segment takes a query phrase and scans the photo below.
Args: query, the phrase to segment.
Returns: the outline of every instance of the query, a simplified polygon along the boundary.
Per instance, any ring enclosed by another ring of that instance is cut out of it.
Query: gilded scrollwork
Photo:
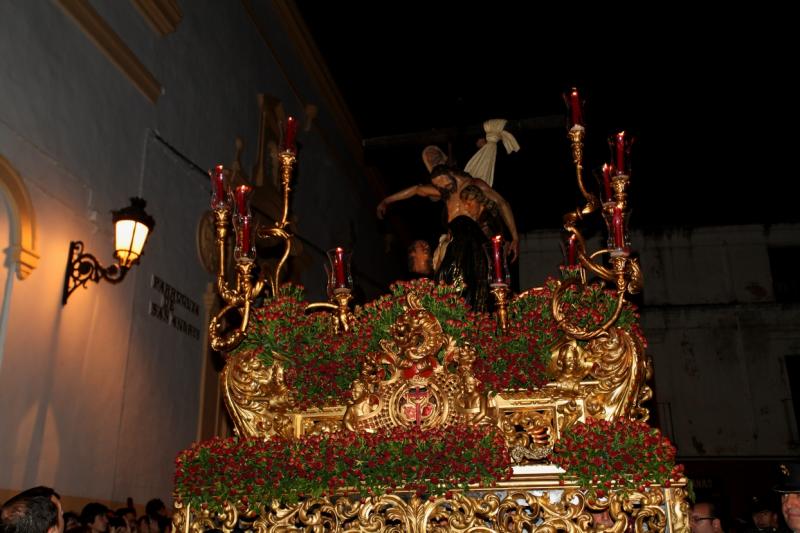
[[[293,434],[291,418],[287,412],[293,405],[291,392],[284,382],[284,370],[281,362],[277,359],[269,366],[265,365],[258,353],[251,350],[240,352],[228,360],[221,375],[224,401],[233,420],[236,433],[245,436],[267,436],[273,434],[282,434],[288,436]]]
[[[177,501],[173,523],[176,531],[198,533],[206,529],[216,528],[228,533],[236,528],[249,529],[259,533],[293,531],[369,532],[487,532],[509,533],[525,531],[541,533],[601,531],[612,533],[623,533],[631,528],[635,533],[672,531],[677,533],[689,532],[684,485],[669,488],[652,487],[644,491],[614,491],[602,498],[575,487],[541,486],[536,489],[518,489],[498,487],[478,492],[457,492],[425,500],[413,494],[386,494],[363,499],[347,495],[307,499],[294,504],[262,503],[245,515],[228,503],[221,513],[199,512]],[[607,512],[613,525],[603,526],[593,522],[595,516]]]
[[[406,297],[406,310],[389,329],[392,340],[382,340],[380,344],[384,352],[383,358],[380,362],[388,364],[405,377],[410,378],[418,374],[425,376],[437,369],[437,355],[448,343],[448,337],[444,334],[441,326],[435,316],[421,305],[418,297],[412,292]]]
[[[587,350],[593,363],[590,377],[598,380],[598,385],[589,395],[586,402],[588,411],[592,416],[609,420],[622,416],[647,419],[647,410],[641,407],[642,398],[649,398],[650,391],[645,382],[649,372],[650,362],[644,354],[641,342],[626,332],[617,328],[612,328],[607,335],[589,342]]]
[[[502,413],[498,421],[498,425],[504,436],[513,461],[518,464],[533,460],[540,460],[546,457],[552,449],[554,442],[554,426],[553,411],[549,409],[527,409]]]

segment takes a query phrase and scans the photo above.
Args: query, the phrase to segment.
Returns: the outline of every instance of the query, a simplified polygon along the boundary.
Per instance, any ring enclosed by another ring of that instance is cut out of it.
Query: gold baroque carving
[[[371,360],[363,361],[360,376],[351,384],[351,400],[337,407],[300,411],[295,408],[292,391],[283,380],[283,357],[274,353],[272,366],[266,366],[255,351],[242,351],[230,357],[222,374],[224,396],[239,435],[264,437],[274,434],[293,436],[331,431],[339,426],[352,431],[374,431],[388,427],[418,425],[425,428],[455,424],[496,424],[503,434],[517,464],[524,464],[543,459],[565,429],[588,416],[608,420],[624,416],[646,420],[649,412],[641,404],[650,397],[651,391],[645,382],[651,374],[650,361],[644,354],[640,341],[623,330],[613,328],[606,334],[582,346],[575,339],[554,348],[550,364],[556,379],[538,390],[500,391],[492,395],[479,391],[479,383],[471,371],[477,354],[469,344],[458,346],[456,341],[445,334],[433,314],[423,307],[414,293],[406,298],[406,310],[390,328],[391,338],[381,342],[383,352]],[[437,355],[444,350],[444,364],[439,364]]]
[[[24,182],[14,168],[4,157],[0,156],[0,186],[5,191],[10,212],[11,226],[10,258],[16,265],[16,274],[19,280],[24,280],[36,268],[40,257],[36,249],[36,227],[35,214],[29,194]]]
[[[501,484],[491,489],[472,492],[458,492],[425,500],[413,495],[402,493],[370,497],[365,499],[344,495],[333,498],[310,498],[291,505],[273,501],[258,503],[246,517],[238,507],[227,503],[220,513],[194,509],[177,501],[173,521],[176,531],[199,533],[212,527],[230,533],[237,527],[262,533],[288,531],[373,532],[510,532],[526,531],[548,533],[559,531],[574,533],[597,530],[592,523],[592,513],[608,512],[613,524],[603,530],[618,533],[631,529],[637,533],[673,531],[689,532],[685,494],[685,480],[670,488],[652,487],[644,491],[612,491],[608,497],[599,499],[578,488],[559,486],[557,482],[541,484],[532,490]]]
[[[57,0],[60,6],[76,23],[86,34],[95,45],[137,88],[146,97],[153,103],[157,101],[162,89],[160,82],[151,73],[111,27],[94,9],[87,0]]]

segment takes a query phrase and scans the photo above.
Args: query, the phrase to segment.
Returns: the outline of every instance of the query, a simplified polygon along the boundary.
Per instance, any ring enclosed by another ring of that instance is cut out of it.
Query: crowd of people
[[[131,505],[113,510],[100,503],[92,502],[85,505],[79,513],[71,511],[63,511],[60,496],[53,488],[39,486],[24,491],[14,496],[5,502],[0,510],[0,533],[171,533],[172,522],[166,507],[161,499],[152,499],[146,504],[144,516],[137,516],[136,508]]]
[[[800,533],[800,463],[781,464],[781,481],[774,486],[751,498],[747,513],[724,513],[724,507],[715,501],[699,499],[693,503],[689,517],[691,533],[719,533],[726,532],[755,533]]]

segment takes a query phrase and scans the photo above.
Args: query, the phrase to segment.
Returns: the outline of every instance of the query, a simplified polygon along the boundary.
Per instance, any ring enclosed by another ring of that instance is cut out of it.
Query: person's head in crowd
[[[167,516],[166,507],[163,501],[159,499],[150,499],[146,504],[145,510],[147,517],[153,520],[157,520],[159,516]],[[151,526],[153,525],[151,522]]]
[[[109,533],[130,533],[130,530],[125,519],[119,516],[114,512],[108,519],[108,527]]]
[[[172,529],[172,523],[171,519],[166,516],[159,516],[157,520],[157,529],[158,533],[171,533]],[[151,528],[151,533],[153,533],[152,530],[152,525]]]
[[[136,520],[136,524],[138,533],[151,533],[150,527],[150,523],[149,519],[147,515],[143,515]],[[153,533],[157,533],[154,530]]]
[[[136,512],[134,508],[130,507],[122,507],[124,508],[117,509],[115,513],[117,517],[121,518],[125,521],[125,525],[128,531],[135,532],[137,531]]]
[[[609,513],[608,509],[597,512],[590,512],[592,519],[591,524],[593,528],[597,529],[602,527],[607,529],[613,527],[614,523]]]
[[[691,533],[719,533],[723,531],[722,527],[722,523],[717,510],[717,506],[710,502],[698,501],[692,507],[689,517],[689,522]]]
[[[7,500],[0,509],[0,529],[5,533],[63,533],[64,529],[60,496],[51,487],[38,486],[24,491]]]
[[[93,502],[86,505],[82,510],[80,516],[82,524],[90,528],[93,533],[106,533],[109,528],[109,520],[107,515],[109,510],[106,506],[96,502]]]
[[[780,496],[782,514],[787,525],[794,533],[800,533],[800,463],[788,463],[780,466],[782,480],[774,489]]]
[[[81,525],[80,519],[77,513],[70,511],[63,513],[63,518],[65,526],[64,525],[65,531],[71,530]]]
[[[763,494],[751,498],[749,509],[749,513],[754,527],[759,530],[765,530],[773,528],[778,519],[777,500],[773,494]]]

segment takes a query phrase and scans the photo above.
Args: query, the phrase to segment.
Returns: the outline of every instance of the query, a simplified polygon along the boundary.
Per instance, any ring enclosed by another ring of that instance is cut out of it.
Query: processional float
[[[216,285],[224,306],[209,325],[211,347],[227,354],[220,385],[237,437],[197,443],[177,458],[174,525],[178,531],[251,529],[257,531],[689,531],[686,482],[669,442],[647,425],[652,370],[636,315],[626,296],[641,291],[642,279],[637,259],[631,255],[627,229],[630,140],[624,132],[611,138],[612,162],[603,167],[601,195],[585,188],[583,151],[585,131],[577,89],[568,95],[572,126],[569,133],[578,186],[586,204],[564,216],[566,261],[559,278],[511,296],[505,263],[488,256],[496,316],[468,310],[455,289],[424,280],[393,285],[392,293],[362,307],[351,307],[352,278],[347,252],[341,248],[329,251],[328,302],[303,303],[299,288],[281,285],[281,273],[290,252],[289,198],[296,159],[294,121],[289,119],[280,158],[283,211],[277,223],[255,227],[247,202],[249,186],[228,187],[229,172],[220,165],[210,172],[219,262]],[[273,271],[256,275],[255,240],[278,240],[283,247]],[[607,246],[590,253],[579,227],[599,213],[608,231]],[[226,242],[232,225],[236,243],[232,275],[226,272]]]

